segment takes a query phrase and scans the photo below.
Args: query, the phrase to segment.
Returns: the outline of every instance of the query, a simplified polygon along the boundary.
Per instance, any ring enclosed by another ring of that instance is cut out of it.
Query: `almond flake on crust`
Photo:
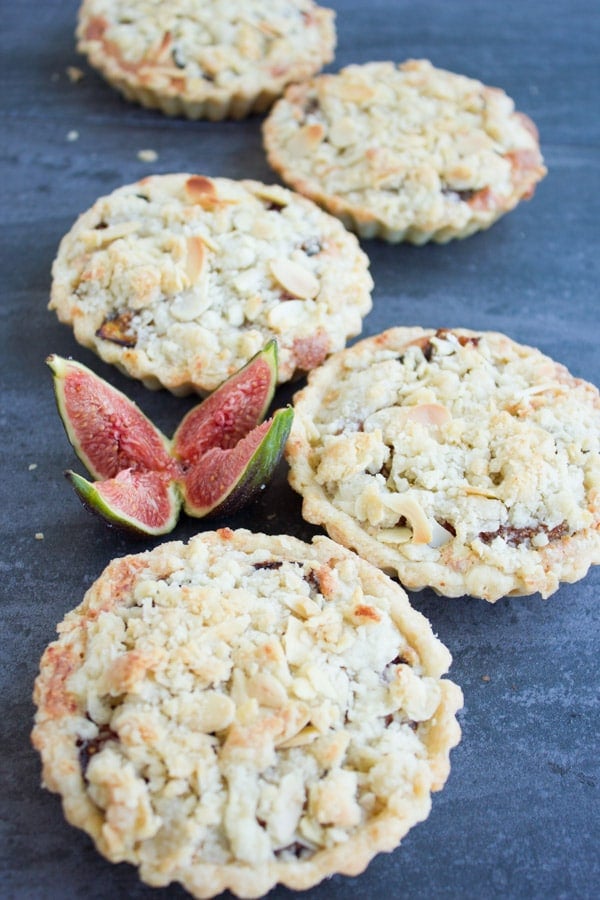
[[[486,227],[534,193],[535,186],[546,174],[535,126],[525,114],[515,111],[513,102],[503,91],[485,86],[479,81],[439,69],[426,60],[410,60],[401,64],[378,62],[348,66],[336,74],[323,74],[303,83],[290,86],[268,116],[263,126],[264,144],[270,164],[288,184],[318,202],[364,238],[378,236],[392,242],[404,240],[420,244],[430,240],[441,242],[466,236]]]
[[[278,882],[300,891],[335,873],[359,875],[376,853],[393,851],[407,831],[429,813],[431,791],[442,789],[449,772],[449,751],[461,737],[455,714],[463,702],[459,688],[444,677],[451,655],[435,637],[426,619],[412,608],[399,585],[354,554],[321,536],[308,545],[296,539],[224,529],[113,561],[59,628],[59,638],[44,652],[34,693],[37,710],[32,739],[42,758],[44,786],[60,794],[68,821],[87,832],[107,859],[137,864],[144,882],[163,886],[177,880],[198,899],[214,896],[228,889],[243,897],[263,896]],[[300,597],[305,599],[301,615],[296,613]]]
[[[283,91],[286,85],[310,77],[332,59],[336,38],[333,11],[319,6],[310,0],[172,0],[168,3],[159,3],[154,0],[84,0],[79,11],[77,32],[78,48],[109,82],[128,99],[171,115],[221,120],[229,117],[239,119],[253,112],[264,112]]]
[[[363,316],[371,309],[369,262],[352,233],[310,201],[279,186],[183,173],[147,177],[102,198],[80,217],[62,241],[54,264],[50,306],[62,321],[73,326],[76,339],[107,361],[153,388],[163,386],[177,394],[212,391],[274,337],[278,339],[279,381],[289,381],[297,371],[307,371],[361,331]]]
[[[396,572],[401,582],[410,589],[431,587],[443,596],[473,595],[493,602],[506,595],[553,594],[561,583],[581,579],[591,565],[600,564],[600,396],[596,387],[578,378],[536,349],[517,344],[502,334],[442,328],[435,331],[416,328],[393,328],[336,354],[309,376],[308,386],[294,397],[295,421],[286,449],[292,486],[303,496],[303,515],[308,521],[325,526],[332,537],[387,571]]]

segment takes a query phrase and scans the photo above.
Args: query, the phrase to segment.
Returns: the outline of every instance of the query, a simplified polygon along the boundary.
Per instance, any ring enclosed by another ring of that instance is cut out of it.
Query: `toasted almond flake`
[[[109,226],[105,228],[95,229],[91,229],[82,233],[82,241],[86,250],[90,250],[102,248],[118,239],[125,237],[136,232],[139,228],[139,223],[135,221],[128,221]]]
[[[424,403],[409,407],[390,407],[379,410],[367,417],[364,424],[365,430],[373,431],[379,427],[385,433],[396,433],[402,430],[408,422],[414,422],[429,428],[441,427],[452,420],[451,414],[445,406],[435,403]]]
[[[217,201],[217,194],[214,184],[209,178],[202,176],[192,176],[185,182],[185,190],[190,200],[203,204],[207,200]]]
[[[202,238],[195,236],[187,238],[186,245],[187,253],[185,266],[187,275],[191,285],[196,284],[205,267],[206,259],[205,245]]]
[[[158,154],[155,150],[151,149],[143,149],[138,151],[137,156],[140,161],[149,163],[154,162],[158,159]]]
[[[151,55],[153,60],[156,62],[166,62],[170,54],[172,43],[172,38],[171,33],[167,31],[164,34],[160,43],[156,49]]]
[[[232,723],[235,713],[235,705],[229,697],[216,691],[206,691],[197,701],[196,720],[193,724],[205,733],[209,733],[224,730]]]
[[[479,496],[491,499],[500,499],[500,498],[497,492],[490,488],[480,488],[476,486],[467,485],[464,489],[464,493],[470,496]]]
[[[262,299],[259,294],[254,294],[247,299],[244,305],[244,316],[249,321],[254,321],[261,311],[263,304]]]
[[[441,426],[451,421],[452,417],[450,412],[445,406],[435,403],[426,403],[410,408],[407,412],[407,419],[428,426]]]
[[[287,701],[287,692],[281,682],[271,674],[266,672],[259,672],[247,681],[246,688],[249,696],[255,698],[261,706],[271,707],[276,709],[285,705]]]
[[[276,185],[271,186],[267,185],[264,186],[260,185],[255,191],[256,196],[263,200],[271,202],[283,208],[288,205],[288,199],[284,191]]]
[[[362,103],[370,101],[375,96],[375,90],[364,83],[356,82],[348,82],[341,80],[332,82],[333,88],[331,92],[342,100],[352,103]]]
[[[355,142],[357,138],[357,129],[354,120],[351,116],[347,116],[332,124],[329,131],[328,140],[336,147],[341,149]]]
[[[304,155],[313,151],[321,144],[324,136],[324,128],[319,122],[305,125],[299,129],[287,143],[287,149],[291,155]]]
[[[302,300],[291,300],[280,303],[271,309],[268,314],[268,322],[270,327],[277,331],[283,331],[292,327],[297,323],[301,321],[304,314],[304,305]]]
[[[273,276],[283,289],[291,295],[299,299],[313,299],[319,292],[320,284],[317,278],[308,270],[300,264],[286,258],[277,258],[270,261],[270,269]]]
[[[403,516],[410,523],[412,530],[412,541],[416,544],[428,544],[432,539],[432,528],[430,523],[422,508],[418,502],[414,497],[401,494],[384,498],[387,505],[393,509],[399,516]]]
[[[219,198],[213,181],[205,176],[198,176],[194,175],[187,179],[185,186],[186,193],[190,201],[198,204],[207,211],[211,211],[220,206],[235,205],[237,201]]]
[[[211,239],[208,235],[202,234],[198,234],[196,237],[201,240],[210,251],[214,253],[219,253],[220,251],[219,245]]]
[[[409,542],[412,536],[410,528],[397,526],[397,527],[381,529],[377,531],[377,539],[385,543],[394,544],[400,544]]]
[[[298,734],[308,723],[310,719],[310,709],[303,701],[289,701],[285,708],[279,708],[277,718],[281,728],[281,733],[275,737],[274,743],[277,747],[282,743],[288,741]]]
[[[310,743],[311,743],[318,737],[320,733],[318,729],[311,725],[308,725],[291,738],[278,744],[279,749],[289,749],[294,747],[305,746]]]
[[[529,405],[535,406],[535,398],[546,393],[558,395],[564,394],[568,389],[566,385],[554,381],[552,382],[546,382],[532,386],[522,391],[513,401],[506,404],[505,409],[510,413],[514,415]]]
[[[211,306],[211,300],[208,290],[208,279],[204,279],[196,288],[185,291],[173,300],[170,307],[171,315],[180,322],[190,322],[198,317]]]

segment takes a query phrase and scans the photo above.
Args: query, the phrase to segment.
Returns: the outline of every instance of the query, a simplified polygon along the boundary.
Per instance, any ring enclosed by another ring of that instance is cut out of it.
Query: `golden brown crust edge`
[[[159,64],[155,73],[151,60],[140,76],[141,63],[135,66],[125,64],[113,48],[104,46],[103,33],[106,23],[93,14],[93,2],[85,0],[79,10],[76,34],[78,52],[86,56],[90,65],[129,101],[160,111],[168,116],[221,121],[228,118],[241,119],[254,113],[265,113],[290,83],[307,79],[333,59],[336,44],[335,13],[326,7],[315,6],[311,13],[312,21],[320,34],[320,44],[314,60],[297,59],[286,72],[267,81],[257,90],[244,87],[233,90],[216,87],[208,83],[190,88],[179,71],[166,80]]]
[[[355,360],[371,358],[372,349],[378,347],[400,352],[402,348],[435,336],[435,329],[397,327],[362,341],[332,356],[324,366],[309,375],[307,387],[296,394],[294,426],[286,447],[286,457],[290,465],[289,483],[302,497],[302,513],[307,522],[325,527],[330,537],[394,576],[408,589],[417,591],[429,587],[444,597],[475,596],[492,603],[506,596],[526,596],[539,592],[545,599],[557,590],[562,582],[572,583],[584,577],[592,565],[600,564],[600,525],[598,520],[599,486],[590,483],[587,490],[589,510],[584,512],[590,523],[574,533],[551,541],[530,554],[532,561],[511,569],[510,564],[504,567],[501,550],[496,561],[480,557],[476,551],[444,549],[437,561],[415,561],[400,555],[396,549],[368,533],[356,519],[333,505],[324,486],[316,482],[314,469],[311,464],[318,435],[314,422],[318,415],[320,400],[332,385],[341,383],[345,360],[350,356]],[[583,399],[581,414],[600,409],[598,391],[593,385],[572,377],[563,366],[542,355],[534,348],[516,344],[504,335],[488,332],[486,337],[525,359],[531,354],[555,372],[557,379]],[[453,329],[453,333],[467,340],[478,339],[482,334],[466,329]]]
[[[490,188],[479,189],[467,204],[471,214],[462,226],[443,224],[438,227],[423,227],[416,223],[403,227],[397,227],[385,221],[372,209],[348,200],[341,194],[329,191],[316,178],[300,174],[294,164],[286,160],[279,147],[277,113],[288,104],[298,111],[302,109],[314,84],[338,77],[330,74],[324,74],[299,84],[290,85],[263,123],[263,142],[268,162],[286,184],[303,194],[340,219],[347,228],[357,233],[361,239],[379,238],[391,243],[407,242],[419,245],[429,242],[446,243],[453,239],[463,239],[480,230],[485,230],[518,205],[521,200],[532,198],[537,184],[547,173],[540,149],[538,131],[530,117],[519,111],[513,111],[512,117],[534,140],[535,146],[530,149],[505,154],[511,160],[512,190],[507,196],[500,197]],[[482,86],[482,93],[492,96],[503,91]],[[341,70],[342,77],[346,70]]]
[[[346,843],[320,851],[308,860],[273,862],[259,872],[242,865],[184,865],[162,878],[155,868],[138,859],[136,851],[114,853],[104,836],[105,823],[101,813],[88,798],[83,786],[81,768],[72,734],[73,724],[76,703],[68,687],[68,681],[79,665],[83,654],[80,642],[82,626],[111,611],[149,561],[154,571],[173,572],[180,545],[174,541],[148,553],[114,561],[87,593],[82,604],[66,616],[59,630],[61,638],[49,646],[44,654],[34,691],[34,699],[39,708],[31,740],[43,759],[43,782],[48,789],[62,794],[64,812],[68,821],[88,832],[104,855],[113,861],[125,860],[139,865],[142,879],[155,886],[177,879],[196,897],[212,897],[229,888],[240,897],[259,897],[278,882],[296,890],[307,889],[334,872],[349,875],[361,874],[376,853],[393,851],[412,825],[426,818],[430,809],[430,792],[441,789],[449,773],[449,751],[461,738],[455,712],[462,706],[462,693],[458,687],[445,679],[440,681],[440,702],[423,733],[430,775],[415,783],[413,795],[389,811],[374,817]],[[433,635],[427,619],[410,607],[407,597],[398,589],[394,591],[395,618],[409,643],[420,656],[429,676],[438,678],[446,671],[450,662],[450,655]],[[342,560],[348,556],[348,551],[325,538],[316,538],[310,548],[311,557],[324,563],[333,559]],[[389,581],[384,575],[361,561],[359,565],[371,590],[389,591]],[[301,553],[302,542],[269,538],[269,549],[288,554]],[[247,542],[246,532],[230,532],[226,528],[215,539],[210,533],[201,540]],[[65,740],[71,749],[68,754],[64,753]]]

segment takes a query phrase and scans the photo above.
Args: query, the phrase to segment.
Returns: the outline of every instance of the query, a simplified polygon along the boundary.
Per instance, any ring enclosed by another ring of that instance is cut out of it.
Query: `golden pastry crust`
[[[63,239],[54,263],[50,305],[62,322],[72,325],[77,341],[93,350],[103,359],[152,388],[163,386],[177,394],[209,392],[245,363],[273,337],[278,341],[280,383],[316,366],[362,329],[362,317],[371,309],[369,262],[354,236],[312,202],[279,186],[186,174],[150,176],[99,199],[76,223]]]
[[[402,64],[380,63],[347,66],[338,73],[318,76],[302,84],[291,86],[273,108],[263,126],[264,142],[269,162],[288,184],[316,201],[364,238],[379,237],[391,242],[406,241],[421,244],[427,241],[445,242],[453,238],[463,238],[490,225],[524,199],[532,196],[537,182],[546,174],[535,126],[527,116],[515,111],[513,101],[501,90],[484,86],[479,81],[438,69],[425,60],[411,60]]]
[[[150,552],[113,561],[59,628],[59,638],[44,652],[34,693],[37,710],[32,742],[42,755],[44,786],[61,794],[66,818],[91,835],[101,853],[114,862],[126,860],[139,866],[141,878],[153,886],[179,881],[196,897],[211,897],[228,888],[242,897],[258,897],[280,882],[294,889],[306,889],[332,873],[359,874],[377,852],[393,850],[410,827],[428,815],[431,791],[441,789],[449,773],[449,751],[461,737],[455,714],[463,702],[459,688],[443,677],[451,655],[434,636],[426,619],[411,607],[403,590],[376,568],[323,536],[308,545],[296,539],[224,529],[195,536],[188,544],[167,543]]]
[[[292,486],[303,496],[303,517],[326,527],[330,536],[385,570],[396,574],[405,587],[418,590],[428,586],[444,596],[472,595],[493,602],[504,596],[540,593],[546,598],[563,583],[581,579],[591,565],[600,563],[600,397],[596,387],[569,374],[565,368],[533,348],[520,345],[503,335],[456,329],[393,328],[342,351],[309,376],[308,386],[294,397],[295,419],[286,450]]]
[[[289,83],[310,77],[332,59],[336,40],[333,11],[319,6],[309,0],[172,0],[168,3],[152,0],[85,0],[80,8],[77,32],[78,48],[112,85],[128,99],[170,115],[221,120],[228,117],[239,119],[253,112],[265,112]]]

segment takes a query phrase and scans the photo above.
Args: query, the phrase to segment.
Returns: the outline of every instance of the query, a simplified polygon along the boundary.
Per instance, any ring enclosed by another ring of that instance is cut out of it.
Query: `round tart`
[[[303,515],[308,521],[324,525],[331,537],[397,577],[409,589],[431,588],[445,596],[473,595],[493,602],[505,595],[541,593],[544,598],[556,591],[561,581],[572,582],[584,577],[590,565],[600,563],[600,396],[595,386],[573,377],[566,369],[537,350],[517,344],[502,334],[442,329],[435,331],[416,328],[394,328],[335,355],[309,377],[308,386],[294,398],[295,418],[287,449],[291,485],[303,495]]]
[[[336,41],[333,12],[306,0],[173,0],[167,3],[154,0],[85,0],[80,8],[77,32],[78,48],[112,85],[129,99],[171,115],[221,120],[227,117],[240,118],[252,112],[264,112],[288,84],[311,76],[332,60]]]
[[[59,625],[59,637],[45,652],[33,695],[38,708],[32,741],[42,755],[44,786],[61,794],[66,819],[89,833],[106,858],[137,864],[142,880],[156,886],[179,880],[195,897],[210,897],[228,889],[243,897],[259,897],[278,882],[299,890],[310,887],[332,873],[359,874],[377,852],[393,850],[412,825],[428,816],[431,792],[442,788],[449,771],[449,751],[461,736],[455,715],[463,700],[458,686],[443,678],[451,659],[423,616],[412,609],[401,587],[351,552],[320,536],[310,546],[296,539],[223,529],[112,562],[77,607]]]
[[[211,391],[261,349],[268,340],[276,337],[279,349],[279,380],[283,382],[321,363],[330,352],[343,348],[347,338],[360,332],[364,315],[370,310],[372,283],[365,254],[360,250],[357,239],[311,201],[278,186],[185,174],[151,176],[99,199],[76,223],[62,241],[54,265],[50,305],[61,321],[72,325],[77,340],[149,387],[164,386],[176,394]]]
[[[535,184],[546,174],[534,125],[526,115],[515,111],[513,102],[502,90],[487,87],[476,80],[435,68],[426,60],[412,60],[399,65],[384,62],[349,66],[336,74],[326,74],[290,88],[272,110],[264,125],[264,143],[270,163],[291,186],[320,203],[365,238],[378,236],[391,242],[408,241],[419,244],[430,240],[441,242],[464,237],[487,227],[534,192]]]

